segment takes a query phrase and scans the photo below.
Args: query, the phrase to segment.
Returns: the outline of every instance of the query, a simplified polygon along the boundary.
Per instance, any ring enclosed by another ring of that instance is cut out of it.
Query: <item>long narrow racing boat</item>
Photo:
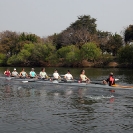
[[[23,78],[7,77],[3,77],[3,79],[10,80],[12,81],[10,82],[18,81],[22,83],[35,82],[37,84],[50,85],[54,84],[53,85],[57,84],[55,85],[73,86],[86,87],[102,88],[117,89],[133,89],[133,86],[129,86],[114,84],[116,85],[110,86],[102,84],[102,81],[92,81],[89,83],[79,83],[78,80],[71,80],[67,81],[55,80],[51,81],[53,80],[46,80],[38,79],[32,78],[34,79],[27,78],[23,79]]]
[[[49,84],[53,84],[56,85],[54,84],[58,85],[73,86],[83,87],[87,87],[102,88],[115,89],[115,88],[118,89],[133,89],[133,86],[125,86],[116,84],[112,86],[106,85],[99,82],[84,83],[72,82],[60,82],[56,80],[54,81],[35,81],[39,83]]]

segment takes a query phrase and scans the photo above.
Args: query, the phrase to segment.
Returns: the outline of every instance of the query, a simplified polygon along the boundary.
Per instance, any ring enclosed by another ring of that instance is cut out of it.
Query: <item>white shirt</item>
[[[42,72],[41,70],[40,75],[41,78],[46,78],[47,76],[46,72]]]
[[[56,79],[60,78],[59,77],[59,75],[56,71],[54,74],[53,72],[53,77]]]
[[[67,73],[66,75],[65,73],[65,78],[69,80],[74,78],[73,77],[71,74]]]
[[[12,74],[12,76],[18,76],[18,72],[17,71],[13,71]]]

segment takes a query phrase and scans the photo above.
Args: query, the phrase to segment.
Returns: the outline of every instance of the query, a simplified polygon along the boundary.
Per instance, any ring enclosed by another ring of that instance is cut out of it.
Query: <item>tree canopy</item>
[[[124,41],[127,43],[133,42],[133,25],[128,25],[130,26],[126,28],[124,32]]]
[[[51,65],[62,64],[65,66],[78,66],[84,59],[92,62],[99,61],[98,59],[104,56],[105,54],[104,59],[106,56],[106,54],[117,57],[119,49],[123,46],[123,38],[119,35],[115,33],[116,34],[113,34],[107,31],[101,31],[97,29],[96,19],[91,17],[90,15],[81,15],[83,16],[78,16],[77,20],[69,25],[68,27],[58,34],[56,33],[50,36],[41,38],[38,36],[34,34],[29,34],[24,32],[20,33],[18,33],[10,31],[5,31],[0,33],[0,65],[27,65],[25,66],[33,65],[40,66],[43,64],[45,65],[46,63]],[[131,24],[125,31],[125,41],[130,43],[133,39],[133,35],[132,34],[133,30],[133,26]]]

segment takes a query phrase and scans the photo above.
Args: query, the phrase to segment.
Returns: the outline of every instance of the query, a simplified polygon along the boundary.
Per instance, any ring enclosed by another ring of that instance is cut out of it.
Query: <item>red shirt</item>
[[[4,74],[9,77],[11,75],[10,71],[5,71]]]

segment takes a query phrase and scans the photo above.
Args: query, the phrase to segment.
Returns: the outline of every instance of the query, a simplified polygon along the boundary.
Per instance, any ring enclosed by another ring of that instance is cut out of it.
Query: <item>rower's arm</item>
[[[71,78],[73,79],[73,75]]]
[[[6,75],[6,71],[4,71],[4,75]]]
[[[22,75],[21,71],[19,75],[22,76]]]
[[[90,81],[90,80],[86,75],[86,79]]]

